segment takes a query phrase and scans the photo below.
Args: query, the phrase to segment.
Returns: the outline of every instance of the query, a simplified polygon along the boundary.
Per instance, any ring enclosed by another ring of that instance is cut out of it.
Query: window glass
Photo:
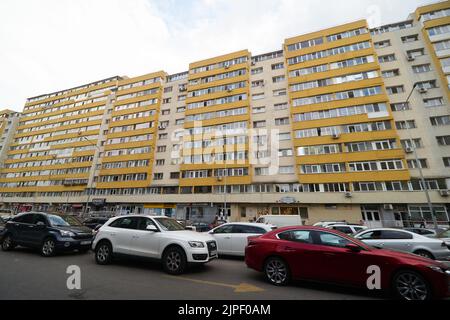
[[[35,216],[34,224],[38,224],[36,223],[41,222],[45,224],[46,225],[47,225],[47,221],[45,217],[43,215],[37,214]]]
[[[231,225],[226,225],[228,226],[224,226],[219,228],[214,231],[215,234],[228,234],[233,232],[233,226]]]
[[[289,231],[278,234],[279,239],[296,242],[302,243],[313,244],[312,232],[307,230],[292,230],[290,231]]]
[[[344,247],[348,244],[352,242],[344,238],[334,234],[323,232],[318,232],[319,235],[318,239],[320,240],[320,244],[322,245],[336,247]]]
[[[122,218],[117,220],[116,220],[110,224],[110,227],[114,228],[129,229],[137,229],[138,219],[139,218]]]
[[[366,240],[377,239],[381,239],[381,231],[377,230],[373,231],[371,231],[361,234],[363,235],[358,236],[359,239]]]
[[[32,214],[27,214],[23,216],[22,216],[20,221],[19,222],[23,223],[32,224],[34,219],[34,215]]]
[[[412,239],[413,237],[413,236],[405,232],[399,231],[383,230],[382,233],[382,237],[380,238],[388,240],[391,239],[393,240],[398,239]]]
[[[233,233],[255,234],[264,234],[267,232],[262,228],[252,226],[242,225],[234,225],[233,228]]]
[[[145,218],[138,218],[138,230],[146,230],[148,226],[152,226],[151,225],[155,226],[155,225],[151,219]]]
[[[353,232],[351,228],[349,227],[333,227],[334,230],[347,234],[352,234]]]

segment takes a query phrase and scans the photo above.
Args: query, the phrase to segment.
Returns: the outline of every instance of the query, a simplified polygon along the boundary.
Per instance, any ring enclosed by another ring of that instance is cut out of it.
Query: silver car
[[[378,228],[376,229],[371,229],[362,231],[354,236],[356,238],[371,246],[380,248],[389,249],[412,253],[435,260],[448,261],[450,258],[450,250],[442,240],[434,239],[405,230],[384,228]]]
[[[448,229],[444,231],[439,233],[435,236],[438,240],[444,241],[449,249],[450,249],[450,229]]]

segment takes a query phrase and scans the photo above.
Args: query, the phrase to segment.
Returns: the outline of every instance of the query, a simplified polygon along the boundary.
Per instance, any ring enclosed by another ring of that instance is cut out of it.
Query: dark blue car
[[[3,232],[0,231],[2,251],[8,251],[13,250],[16,246],[20,246],[38,249],[43,256],[48,257],[52,256],[59,252],[77,250],[81,252],[86,252],[90,249],[93,238],[92,230],[77,223],[77,221],[69,216],[62,216],[43,213],[36,213],[32,212],[18,215],[6,223]]]

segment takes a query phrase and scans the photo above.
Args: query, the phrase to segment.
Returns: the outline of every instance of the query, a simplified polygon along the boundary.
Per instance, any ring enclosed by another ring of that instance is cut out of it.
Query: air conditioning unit
[[[341,135],[338,133],[336,133],[332,135],[332,138],[336,140],[337,139],[339,139]]]
[[[409,154],[413,153],[413,151],[414,153],[413,148],[409,147],[406,147],[405,150],[406,153]]]
[[[217,181],[221,182],[222,180],[223,182],[223,178],[224,177],[221,176],[217,177]]]
[[[424,94],[428,92],[428,89],[426,88],[420,88],[418,89],[419,93]]]
[[[229,88],[230,89],[227,89],[228,94],[229,93],[233,92],[233,89]]]
[[[345,192],[345,197],[348,198],[352,198],[352,193],[350,192]]]
[[[394,208],[392,204],[385,204],[383,207],[384,210],[388,210],[392,211]]]
[[[450,190],[441,190],[439,191],[441,196],[444,197],[449,197],[450,195]]]
[[[255,60],[254,62],[253,60],[251,63],[251,66],[255,66],[256,64]]]
[[[225,69],[229,69],[230,67],[230,65],[229,64],[225,64],[224,68],[225,66]]]
[[[408,55],[407,57],[407,61],[409,61],[410,62],[415,60],[415,57]]]

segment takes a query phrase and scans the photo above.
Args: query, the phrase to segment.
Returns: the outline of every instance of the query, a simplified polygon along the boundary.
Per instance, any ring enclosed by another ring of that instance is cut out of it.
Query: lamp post
[[[90,182],[91,180],[89,176],[88,180],[87,191],[87,198],[84,211],[84,214],[87,215],[88,206],[90,201],[90,192],[91,186]],[[93,141],[92,141],[88,139],[84,136],[80,136],[86,141],[89,142],[91,146],[94,146],[97,150],[99,154],[101,151],[97,144],[94,144]],[[95,172],[99,156],[96,158],[94,154],[94,178],[95,176]],[[81,135],[81,131],[77,134]]]
[[[407,132],[408,132],[411,146],[414,154],[416,166],[419,171],[420,177],[424,190],[428,205],[429,209],[431,213],[435,229],[438,230],[438,223],[435,215],[434,210],[429,191],[423,172],[421,164],[419,160],[417,152],[417,148],[413,139],[410,129],[409,124],[405,120]],[[406,109],[409,103],[409,101],[417,86],[417,83],[415,83],[402,109],[403,114],[406,114]]]

